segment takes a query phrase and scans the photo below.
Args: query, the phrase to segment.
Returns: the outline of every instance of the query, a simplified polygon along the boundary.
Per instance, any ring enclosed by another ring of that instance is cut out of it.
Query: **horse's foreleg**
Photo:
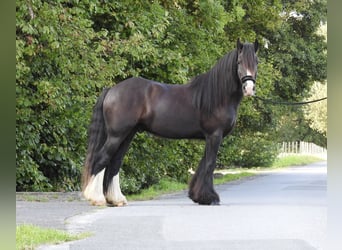
[[[108,206],[123,206],[127,204],[126,197],[122,194],[120,186],[119,177],[119,171],[122,164],[123,157],[126,153],[131,142],[135,134],[135,131],[132,131],[125,139],[120,145],[119,148],[112,158],[104,173],[103,185],[104,195]]]
[[[189,192],[189,196],[194,202],[198,202],[199,204],[208,205],[215,205],[219,204],[220,200],[218,195],[214,189],[213,182],[213,174],[216,164],[217,153],[223,136],[219,133],[211,135],[206,138],[206,147],[204,156],[201,161],[197,170],[192,179],[190,183]]]
[[[197,203],[199,200],[199,195],[201,187],[203,186],[201,181],[200,180],[200,176],[201,176],[205,175],[202,173],[205,168],[205,155],[204,155],[200,162],[198,167],[191,180],[189,186],[189,190],[188,195],[193,201]]]

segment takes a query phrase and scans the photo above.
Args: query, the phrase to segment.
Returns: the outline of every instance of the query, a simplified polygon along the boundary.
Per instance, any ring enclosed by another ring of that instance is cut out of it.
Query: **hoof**
[[[209,205],[214,205],[219,206],[220,205],[220,201],[214,201]]]
[[[198,202],[199,205],[203,205],[210,206],[208,205],[215,206],[219,206],[220,205],[219,201],[215,201],[211,202]]]
[[[106,205],[109,207],[121,207],[129,205],[126,203],[128,202],[117,202],[113,204],[114,203],[108,203],[108,201]]]
[[[191,195],[189,192],[188,196],[194,203],[198,203],[198,199],[194,197],[194,196],[191,192]]]
[[[90,204],[94,206],[105,206],[106,205],[106,201],[104,200],[90,200]]]
[[[128,205],[127,201],[125,197],[123,197],[123,199],[118,201],[114,201],[110,200],[107,199],[106,204],[108,207],[122,207]]]
[[[198,201],[199,205],[220,205],[220,201],[219,198],[216,198],[212,199],[206,199],[200,200]]]

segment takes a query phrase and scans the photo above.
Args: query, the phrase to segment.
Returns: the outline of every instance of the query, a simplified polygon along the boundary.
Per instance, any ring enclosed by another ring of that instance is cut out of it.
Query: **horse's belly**
[[[154,134],[162,137],[178,139],[186,138],[190,139],[195,138],[205,138],[200,128],[199,123],[195,118],[190,115],[186,116],[180,112],[172,114],[168,113],[156,115],[150,122],[149,124],[143,124],[144,129]]]

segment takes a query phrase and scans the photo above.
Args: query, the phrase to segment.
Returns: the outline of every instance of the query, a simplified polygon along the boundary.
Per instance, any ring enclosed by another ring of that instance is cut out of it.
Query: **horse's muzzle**
[[[255,79],[251,76],[245,76],[241,79],[242,83],[242,87],[244,96],[251,96],[255,95]]]

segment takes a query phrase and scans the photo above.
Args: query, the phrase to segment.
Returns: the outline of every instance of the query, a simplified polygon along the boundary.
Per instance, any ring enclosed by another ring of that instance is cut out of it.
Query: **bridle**
[[[244,83],[249,80],[253,82],[255,85],[256,80],[250,75],[245,75],[247,76],[243,76],[241,79],[241,82]]]

